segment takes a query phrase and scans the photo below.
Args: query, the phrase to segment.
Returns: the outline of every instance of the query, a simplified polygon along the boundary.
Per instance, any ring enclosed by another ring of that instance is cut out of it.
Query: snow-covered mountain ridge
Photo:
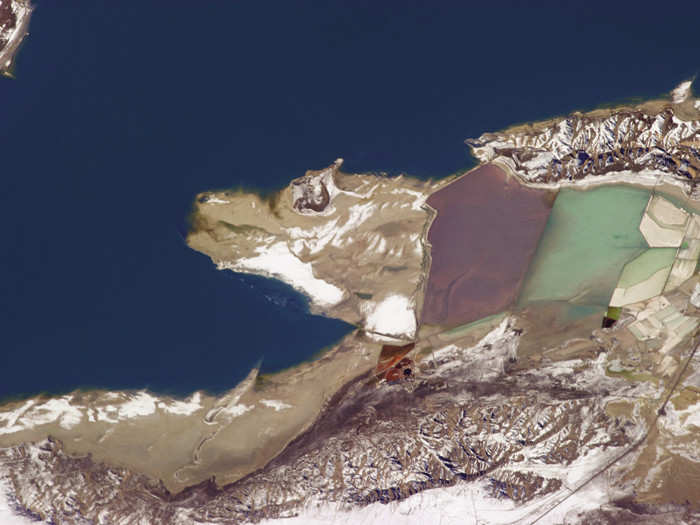
[[[596,177],[607,176],[608,181],[622,180],[647,184],[649,178],[682,186],[689,194],[696,187],[700,171],[700,112],[696,109],[697,103],[690,96],[690,83],[685,90],[666,103],[649,104],[637,107],[595,111],[585,114],[577,112],[565,117],[531,125],[521,126],[500,132],[482,134],[479,138],[466,140],[476,158],[483,162],[495,161],[506,166],[524,181],[550,186],[572,183],[593,182]]]

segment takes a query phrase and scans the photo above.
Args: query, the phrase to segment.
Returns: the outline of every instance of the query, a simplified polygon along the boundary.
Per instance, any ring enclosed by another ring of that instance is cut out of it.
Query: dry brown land
[[[187,240],[190,247],[207,255],[221,268],[277,277],[309,295],[309,287],[281,268],[265,268],[255,257],[266,253],[282,253],[297,265],[305,265],[322,290],[336,289],[324,303],[322,294],[310,293],[312,311],[340,319],[368,330],[382,332],[366,318],[389,295],[398,295],[407,299],[414,309],[419,310],[422,303],[425,268],[429,262],[429,254],[424,245],[425,233],[431,218],[431,211],[423,205],[427,197],[439,185],[402,176],[396,177],[341,173],[339,162],[324,170],[311,171],[268,200],[243,192],[215,192],[198,195],[194,213],[194,226]],[[414,335],[396,333],[391,335],[411,339]]]
[[[0,425],[0,448],[27,442],[41,441],[49,435],[60,440],[69,454],[80,455],[91,454],[94,460],[128,468],[162,481],[172,493],[214,477],[219,485],[232,482],[260,468],[279,453],[288,443],[312,424],[325,404],[342,385],[375,368],[381,347],[354,332],[317,360],[280,373],[258,378],[255,370],[242,385],[221,397],[201,395],[201,408],[192,414],[184,415],[169,412],[160,407],[148,415],[123,417],[111,412],[113,423],[100,416],[107,406],[120,407],[120,394],[109,392],[77,392],[70,402],[84,414],[80,422],[66,429],[59,419],[14,432],[3,433]],[[15,410],[24,405],[26,400],[2,406],[3,411]],[[97,415],[96,420],[90,420],[90,414]],[[167,398],[156,398],[167,403]]]

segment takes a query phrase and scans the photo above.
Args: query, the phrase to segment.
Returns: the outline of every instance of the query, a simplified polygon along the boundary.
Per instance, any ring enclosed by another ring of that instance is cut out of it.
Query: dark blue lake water
[[[486,131],[633,96],[651,97],[665,92],[698,71],[697,6],[668,14],[622,2],[527,8],[500,2],[492,8],[465,2],[418,6],[413,2],[189,2],[38,1],[29,36],[19,55],[15,80],[0,80],[0,233],[0,398],[42,391],[60,392],[83,386],[148,389],[184,394],[196,389],[219,391],[233,386],[261,357],[266,372],[293,365],[340,338],[351,328],[342,322],[308,315],[303,299],[286,286],[270,281],[217,271],[207,258],[186,248],[182,237],[193,196],[201,190],[242,185],[268,191],[283,186],[290,179],[344,156],[346,170],[404,172],[423,177],[443,177],[471,163],[462,141]]]

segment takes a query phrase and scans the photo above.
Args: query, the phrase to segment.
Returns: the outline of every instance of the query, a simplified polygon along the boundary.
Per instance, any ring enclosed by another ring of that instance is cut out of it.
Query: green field
[[[634,259],[626,264],[620,278],[618,287],[622,288],[626,288],[642,282],[648,279],[657,272],[664,268],[670,268],[673,264],[677,249],[675,248],[650,248]]]

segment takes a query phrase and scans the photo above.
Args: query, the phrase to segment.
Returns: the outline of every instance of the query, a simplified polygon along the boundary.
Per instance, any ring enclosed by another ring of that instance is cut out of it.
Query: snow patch
[[[214,197],[208,197],[205,202],[207,204],[228,204],[231,202],[226,200],[225,200]]]
[[[700,402],[692,405],[683,410],[677,410],[672,403],[668,403],[665,409],[666,413],[664,417],[659,419],[659,426],[671,436],[676,437],[685,435],[691,433],[697,432],[697,428],[700,428]]]
[[[700,284],[696,284],[694,289],[690,298],[690,302],[694,307],[699,308],[700,308]]]
[[[700,429],[700,406],[695,405],[695,409],[690,412],[687,417],[685,421],[686,426],[694,426]]]
[[[405,344],[405,341],[402,339],[383,335],[371,332],[366,332],[365,334],[370,340],[384,344],[401,345]]]
[[[117,408],[113,406],[109,405],[105,407],[97,407],[97,415],[96,420],[114,424],[120,421],[116,419],[117,413]]]
[[[517,172],[524,177],[526,186],[534,188],[553,189],[557,189],[571,187],[579,187],[584,188],[595,187],[608,184],[626,183],[652,187],[664,183],[677,187],[686,192],[689,190],[689,186],[686,182],[674,178],[666,173],[659,171],[646,169],[636,172],[626,170],[615,172],[610,172],[604,175],[598,175],[572,181],[560,179],[554,182],[532,182],[528,180],[526,175],[519,172],[512,160],[505,157],[498,157],[493,163],[513,172]]]
[[[169,403],[158,402],[158,407],[169,413],[179,415],[190,415],[203,408],[201,401],[201,394],[198,391],[187,400],[183,401],[172,401]]]
[[[552,153],[547,151],[543,151],[531,159],[523,163],[524,166],[529,169],[541,169],[550,166],[554,157]]]
[[[431,360],[436,367],[432,372],[432,376],[458,375],[464,379],[484,381],[492,380],[503,374],[505,361],[509,358],[516,355],[519,342],[519,335],[510,329],[511,320],[506,317],[494,328],[489,332],[475,345],[468,347],[463,347],[456,344],[449,344],[434,351],[431,355]]]
[[[81,409],[70,404],[72,396],[66,396],[61,398],[51,399],[40,405],[34,407],[31,414],[28,418],[32,427],[49,423],[58,420],[61,427],[65,429],[69,429],[78,424],[82,419],[83,415]]]
[[[39,404],[34,400],[29,400],[17,409],[0,414],[0,422],[5,422],[5,426],[0,429],[0,435],[18,432],[57,421],[62,428],[70,429],[82,421],[83,414],[80,407],[71,405],[72,396],[64,396],[59,398],[51,399]]]
[[[368,330],[388,335],[414,337],[416,329],[416,322],[414,309],[415,305],[413,300],[407,297],[396,294],[391,294],[382,301],[377,304],[368,301],[369,304],[363,305],[363,312],[367,314],[365,323]]]
[[[532,522],[562,499],[568,493],[566,489],[535,499],[525,504],[518,504],[508,499],[491,498],[487,482],[459,483],[452,487],[422,491],[403,500],[386,504],[378,502],[362,507],[351,507],[347,505],[310,502],[294,517],[261,521],[265,525],[313,525],[330,524],[349,525],[353,524],[374,525],[421,525],[426,524],[457,525],[510,525]],[[577,514],[598,508],[610,500],[605,481],[598,480],[590,483],[554,508],[539,522],[543,524],[566,523],[580,523]]]
[[[270,400],[264,399],[259,402],[268,407],[273,408],[277,411],[292,408],[292,405],[283,402],[278,400]]]
[[[9,499],[10,489],[6,481],[0,477],[0,523],[3,525],[36,525],[37,522],[24,517],[17,514],[13,509]]]
[[[411,205],[412,209],[419,211],[421,210],[427,198],[427,195],[421,192],[407,188],[400,187],[392,190],[391,193],[396,194],[407,194],[416,198]]]
[[[0,423],[5,422],[5,427],[0,429],[0,435],[2,434],[15,432],[23,429],[23,426],[15,426],[20,417],[36,403],[34,400],[28,400],[22,405],[14,410],[0,413]]]
[[[44,401],[33,399],[27,401],[17,408],[0,412],[0,435],[16,433],[56,422],[62,429],[68,430],[81,423],[85,417],[90,424],[100,422],[114,424],[128,418],[151,415],[158,409],[170,414],[187,416],[203,408],[201,395],[198,391],[186,400],[181,401],[165,399],[161,400],[143,391],[131,394],[112,392],[105,392],[92,404],[85,405],[75,402],[73,394],[49,399]]]
[[[234,263],[226,262],[218,262],[217,268],[237,271],[260,272],[279,279],[308,295],[314,302],[322,306],[332,306],[340,302],[344,296],[344,292],[339,288],[325,281],[314,276],[311,263],[304,263],[290,251],[285,242],[278,242],[266,247],[263,246],[256,248],[256,257],[243,258]]]
[[[241,403],[235,405],[223,408],[220,412],[228,415],[232,417],[238,417],[253,409],[255,405],[246,405]]]
[[[692,81],[684,81],[671,91],[672,102],[678,104],[676,103],[681,103],[688,99],[691,93]]]
[[[139,392],[133,397],[118,407],[118,416],[121,418],[127,418],[151,415],[156,411],[156,399],[145,392]]]

